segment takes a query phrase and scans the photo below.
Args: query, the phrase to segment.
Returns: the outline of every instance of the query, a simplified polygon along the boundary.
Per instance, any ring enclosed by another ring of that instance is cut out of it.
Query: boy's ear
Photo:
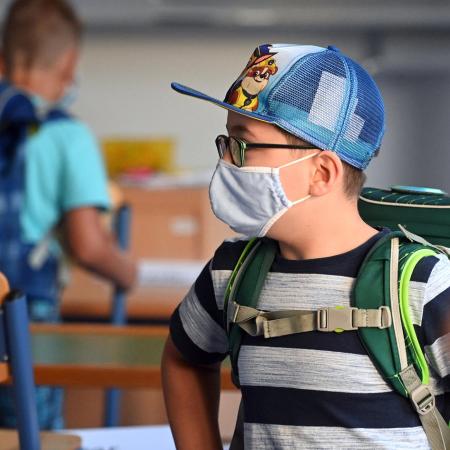
[[[344,170],[342,162],[338,156],[333,151],[323,150],[316,157],[312,159],[313,167],[313,174],[310,187],[310,192],[312,196],[320,196],[325,195],[333,191],[342,179]]]

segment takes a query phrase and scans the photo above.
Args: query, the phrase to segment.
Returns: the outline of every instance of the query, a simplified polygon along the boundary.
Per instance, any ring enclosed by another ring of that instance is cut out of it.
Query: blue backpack
[[[42,245],[24,242],[20,220],[23,207],[25,183],[25,142],[28,136],[37,131],[42,124],[51,121],[63,119],[69,116],[61,110],[52,110],[46,113],[44,117],[40,117],[30,98],[23,92],[3,81],[0,85],[0,269],[7,277],[13,289],[19,289],[27,295],[30,305],[34,300],[46,303],[53,311],[58,297],[58,257],[46,251],[42,251]]]

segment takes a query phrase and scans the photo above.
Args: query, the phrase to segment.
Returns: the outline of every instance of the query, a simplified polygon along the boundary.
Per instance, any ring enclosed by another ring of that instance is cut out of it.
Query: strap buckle
[[[334,331],[338,333],[344,331],[357,330],[353,322],[353,312],[358,309],[354,307],[336,307],[328,307],[317,309],[317,331],[330,332]]]
[[[260,310],[240,304],[233,300],[232,302],[229,302],[228,309],[229,312],[228,317],[230,317],[230,322],[240,324],[251,320],[257,317],[263,313]]]
[[[380,325],[377,327],[380,329],[390,328],[392,324],[392,317],[390,309],[388,306],[381,306],[377,309],[380,311]]]
[[[236,323],[237,317],[239,312],[240,306],[238,303],[233,300],[229,304],[229,316],[231,320],[229,321],[232,323]]]
[[[433,394],[428,387],[428,386],[421,384],[410,393],[410,398],[417,412],[421,415],[426,415],[435,408],[435,398]]]

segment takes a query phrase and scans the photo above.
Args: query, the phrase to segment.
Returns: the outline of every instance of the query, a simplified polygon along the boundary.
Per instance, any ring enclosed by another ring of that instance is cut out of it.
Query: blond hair
[[[79,44],[82,28],[79,18],[69,3],[64,0],[14,0],[8,10],[3,24],[2,37],[2,49],[6,74],[10,73],[17,64],[27,68],[37,65],[48,66],[53,64],[58,56],[72,46]]]

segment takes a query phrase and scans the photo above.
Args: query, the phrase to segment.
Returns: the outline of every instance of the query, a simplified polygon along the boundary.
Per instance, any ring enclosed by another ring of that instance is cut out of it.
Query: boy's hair
[[[8,10],[3,24],[2,41],[2,49],[6,74],[10,73],[16,64],[29,68],[35,65],[48,66],[53,64],[56,58],[71,46],[78,45],[81,36],[82,26],[80,20],[71,5],[66,0],[14,0]]]
[[[360,194],[366,180],[366,175],[363,171],[352,166],[344,161],[342,161],[343,166],[344,170],[344,191],[347,197],[352,200],[359,197]],[[301,139],[284,130],[281,130],[286,137],[288,143],[294,145],[299,144],[303,144],[306,142]]]

